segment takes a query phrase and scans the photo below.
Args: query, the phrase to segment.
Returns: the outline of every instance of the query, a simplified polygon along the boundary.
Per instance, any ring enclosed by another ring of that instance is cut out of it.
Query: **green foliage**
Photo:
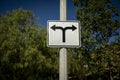
[[[7,14],[3,16],[2,14],[0,17],[0,79],[3,80],[43,80],[52,80],[58,78],[58,56],[57,49],[53,49],[47,48],[46,43],[46,33],[45,29],[41,29],[38,24],[38,23],[35,22],[35,17],[31,11],[27,11],[22,9],[19,9],[15,10],[11,11],[13,12],[8,12]]]
[[[90,1],[92,0],[87,0],[86,2],[81,0],[80,1],[80,9],[78,6],[77,12],[77,16],[78,20],[82,21],[81,22],[82,30],[82,40],[84,44],[82,45],[86,44],[90,44],[89,45],[93,44],[97,44],[92,47],[99,45],[97,46],[102,46],[107,44],[108,43],[111,36],[113,36],[113,33],[120,27],[119,24],[120,24],[118,20],[113,19],[114,17],[118,17],[117,13],[118,15],[118,13],[117,9],[108,2],[106,4],[106,0],[105,2],[100,0],[95,1],[97,0]],[[114,15],[114,16],[111,15],[115,14]]]
[[[120,66],[119,59],[120,61],[120,57],[119,48],[120,50],[119,37],[115,44],[109,44],[109,41],[112,36],[119,36],[116,32],[120,27],[120,23],[119,19],[118,10],[113,6],[112,5],[110,0],[74,0],[74,3],[77,9],[76,15],[77,13],[77,18],[81,23],[81,33],[82,47],[78,49],[74,49],[68,52],[72,53],[70,54],[69,55],[69,66],[71,66],[69,69],[70,72],[69,73],[72,78],[71,80],[73,79],[78,80],[118,80],[120,79],[119,74],[120,76],[120,71],[118,67]],[[114,18],[117,17],[118,19]]]

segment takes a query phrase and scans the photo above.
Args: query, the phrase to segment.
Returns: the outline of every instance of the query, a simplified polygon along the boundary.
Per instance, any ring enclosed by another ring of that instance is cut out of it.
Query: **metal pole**
[[[59,65],[60,68],[58,69],[60,69],[59,72],[59,80],[67,80],[67,49],[65,48],[61,48],[60,51],[59,55],[60,53],[60,59],[59,62],[60,60]]]
[[[66,21],[66,0],[60,0],[60,21]]]
[[[59,58],[59,80],[67,80],[67,49],[66,48],[62,48],[60,49]],[[60,21],[66,21],[66,0],[60,0]]]

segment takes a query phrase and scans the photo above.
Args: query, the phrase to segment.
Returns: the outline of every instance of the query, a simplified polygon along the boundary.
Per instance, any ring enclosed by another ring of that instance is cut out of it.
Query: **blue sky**
[[[7,12],[5,11],[10,11],[14,9],[21,8],[28,10],[32,10],[35,15],[35,16],[39,17],[39,21],[40,25],[45,26],[47,26],[47,21],[50,20],[59,20],[60,13],[59,8],[60,10],[60,0],[0,0],[0,13],[4,14]],[[67,0],[67,20],[76,20],[76,11],[75,6],[74,6],[72,1],[74,0]],[[112,3],[117,7],[118,7],[120,13],[120,0],[112,0]]]
[[[60,12],[59,10],[60,6],[60,0],[0,0],[0,13],[4,14],[7,12],[5,11],[10,11],[14,9],[21,8],[28,10],[32,10],[36,17],[37,16],[39,17],[39,21],[42,26],[47,26],[47,20],[59,20]],[[72,0],[67,0],[67,19],[70,20],[75,20],[76,18],[76,13],[75,8],[73,4]]]

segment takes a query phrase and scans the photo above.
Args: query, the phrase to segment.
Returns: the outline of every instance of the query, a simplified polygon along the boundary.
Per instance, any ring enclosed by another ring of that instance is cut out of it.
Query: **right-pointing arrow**
[[[76,28],[77,29],[73,24],[72,27],[66,27],[64,28],[65,30],[70,29],[72,29],[73,32]]]
[[[72,26],[72,30],[73,32],[76,28],[77,29],[73,24]]]

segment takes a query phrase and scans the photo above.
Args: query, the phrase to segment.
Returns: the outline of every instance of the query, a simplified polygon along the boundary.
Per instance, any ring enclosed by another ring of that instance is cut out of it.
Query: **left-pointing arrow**
[[[60,29],[63,30],[63,28],[59,26],[56,27],[56,25],[54,25],[50,28],[53,29],[55,32],[56,29]]]
[[[53,29],[55,32],[55,25],[54,25],[50,28]]]

